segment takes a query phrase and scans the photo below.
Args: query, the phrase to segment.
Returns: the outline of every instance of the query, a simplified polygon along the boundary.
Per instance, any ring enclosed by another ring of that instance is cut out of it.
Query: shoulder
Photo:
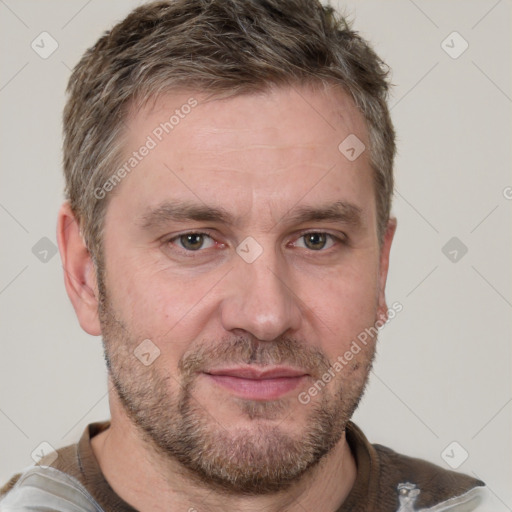
[[[425,489],[425,494],[434,494],[432,493],[443,494],[453,492],[463,492],[477,486],[481,486],[486,485],[481,481],[468,475],[446,469],[425,460],[400,454],[389,448],[378,444],[374,444],[383,471],[381,476],[386,480],[399,482],[409,479],[421,484]],[[427,493],[427,488],[432,490]]]
[[[482,481],[468,475],[445,469],[425,460],[400,454],[387,447],[376,444],[373,446],[379,459],[380,473],[380,480],[379,491],[383,500],[392,488],[399,503],[398,511],[455,511],[472,511],[485,510],[480,508],[489,498],[487,489]]]
[[[9,492],[15,485],[21,476],[21,472],[11,477],[11,479],[1,487],[0,488],[0,498]]]
[[[439,512],[443,511],[458,512],[477,512],[494,510],[494,506],[489,506],[491,495],[484,482],[471,476],[446,469],[425,460],[401,454],[385,446],[370,443],[359,427],[350,421],[346,430],[346,438],[356,460],[358,475],[350,496],[353,504],[367,503],[369,508],[383,512]]]
[[[43,466],[52,468],[77,477],[78,470],[77,457],[77,444],[61,448],[42,458],[38,465],[29,467],[22,471],[12,476],[9,481],[0,487],[0,499],[12,490],[24,475],[28,474],[34,467]]]
[[[29,468],[17,476],[15,483],[9,482],[9,488],[5,494],[0,497],[0,511],[5,512],[25,512],[40,510],[50,510],[56,512],[103,512],[103,510],[81,483],[71,476],[59,470],[49,466],[38,465]]]
[[[80,479],[80,467],[77,452],[77,444],[73,444],[59,449],[43,457],[36,466],[32,466],[12,476],[8,482],[0,488],[0,499],[14,488],[22,476],[26,474],[34,467],[43,466],[52,468],[68,474],[76,478]]]

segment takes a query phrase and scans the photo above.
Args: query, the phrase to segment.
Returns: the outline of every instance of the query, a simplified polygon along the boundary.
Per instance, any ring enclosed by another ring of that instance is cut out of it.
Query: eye
[[[297,241],[296,244],[303,239],[305,245],[297,245],[300,247],[306,248],[315,251],[320,251],[320,250],[332,247],[335,243],[334,240],[337,238],[327,233],[321,232],[311,232],[303,234]]]
[[[190,232],[179,235],[169,240],[169,243],[173,243],[184,249],[188,251],[197,251],[201,249],[206,249],[214,246],[215,242],[209,235],[205,233],[195,232]]]

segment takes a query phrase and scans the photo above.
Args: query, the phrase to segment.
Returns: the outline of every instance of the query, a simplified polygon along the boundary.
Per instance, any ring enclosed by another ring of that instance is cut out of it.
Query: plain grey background
[[[512,5],[510,0],[414,0],[354,0],[340,3],[357,28],[392,68],[393,94],[390,103],[398,138],[399,153],[396,164],[396,192],[393,210],[399,223],[392,253],[387,295],[389,303],[400,302],[404,309],[382,331],[375,368],[364,399],[354,418],[372,441],[479,477],[486,481],[499,504],[495,510],[512,510],[512,419],[511,342],[512,337],[511,240],[512,177],[511,169],[511,35]],[[106,30],[141,2],[88,0],[56,1],[0,0],[0,35],[2,46],[0,69],[1,159],[0,224],[2,234],[0,276],[1,349],[0,365],[0,483],[32,462],[31,454],[44,442],[57,447],[77,441],[87,423],[108,418],[106,379],[100,338],[89,337],[80,328],[64,290],[60,257],[54,254],[56,215],[62,201],[61,150],[61,115],[67,78],[83,52]]]

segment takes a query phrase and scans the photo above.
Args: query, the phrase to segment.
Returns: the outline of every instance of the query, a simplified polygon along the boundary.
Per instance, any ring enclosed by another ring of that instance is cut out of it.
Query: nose
[[[249,263],[237,257],[234,268],[228,275],[229,282],[221,306],[221,318],[223,326],[227,331],[243,330],[263,341],[271,341],[288,332],[293,332],[299,329],[302,317],[300,300],[293,290],[293,283],[284,261],[280,261],[275,252],[266,249],[256,261]]]

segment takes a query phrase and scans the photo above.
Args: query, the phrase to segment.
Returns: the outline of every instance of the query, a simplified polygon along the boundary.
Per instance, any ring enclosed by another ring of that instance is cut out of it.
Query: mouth
[[[212,369],[203,373],[212,383],[227,390],[238,397],[253,400],[274,400],[279,398],[295,389],[310,376],[302,370],[286,367],[260,368],[246,366],[244,367],[239,367],[216,369]]]

